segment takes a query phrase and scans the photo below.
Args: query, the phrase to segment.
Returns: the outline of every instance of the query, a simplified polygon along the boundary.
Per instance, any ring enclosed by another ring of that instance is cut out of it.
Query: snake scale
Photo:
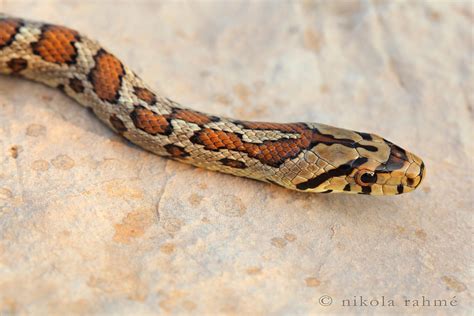
[[[275,123],[244,121],[210,115],[186,108],[154,91],[116,57],[99,44],[76,31],[66,27],[15,18],[0,13],[0,73],[8,75],[18,75],[59,89],[82,105],[91,108],[98,118],[119,134],[148,151],[199,167],[275,184],[289,189],[307,192],[340,192],[379,195],[394,195],[412,191],[421,183],[425,171],[424,164],[420,158],[377,135],[347,130],[316,123]]]

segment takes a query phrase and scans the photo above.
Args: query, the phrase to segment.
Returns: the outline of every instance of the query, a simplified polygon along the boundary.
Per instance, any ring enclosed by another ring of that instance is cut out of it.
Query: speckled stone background
[[[193,109],[244,119],[280,121],[314,121],[380,134],[423,157],[427,166],[427,178],[419,191],[396,197],[300,194],[263,183],[205,171],[154,156],[120,139],[98,121],[92,114],[55,90],[19,79],[0,77],[0,315],[42,315],[87,314],[146,315],[162,314],[297,315],[324,313],[378,313],[469,314],[473,307],[472,185],[473,129],[473,2],[454,1],[192,1],[44,1],[0,0],[0,12],[68,25],[100,41],[158,90]],[[428,300],[446,299],[448,307],[421,307],[423,294]],[[363,307],[364,300],[378,300],[379,307]],[[394,306],[380,306],[383,300],[393,300]]]

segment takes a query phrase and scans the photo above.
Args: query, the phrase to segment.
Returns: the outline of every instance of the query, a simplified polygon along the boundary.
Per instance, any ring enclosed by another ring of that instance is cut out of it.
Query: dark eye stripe
[[[353,169],[363,164],[369,160],[364,157],[362,157],[355,160],[347,162],[347,163],[342,165],[337,168],[330,170],[325,173],[321,174],[314,178],[308,180],[308,181],[300,183],[296,185],[297,189],[301,190],[305,190],[318,187],[320,185],[331,178],[350,174]]]

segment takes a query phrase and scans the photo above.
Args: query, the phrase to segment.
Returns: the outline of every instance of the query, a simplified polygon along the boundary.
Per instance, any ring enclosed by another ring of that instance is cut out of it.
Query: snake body
[[[154,91],[116,57],[98,43],[67,27],[20,19],[0,14],[0,74],[17,75],[58,88],[84,106],[91,108],[98,118],[119,134],[148,151],[199,167],[276,184],[289,189],[307,192],[339,192],[381,195],[394,195],[414,190],[421,182],[424,175],[424,164],[420,158],[377,135],[347,130],[316,123],[272,123],[244,121],[210,115],[186,108]]]

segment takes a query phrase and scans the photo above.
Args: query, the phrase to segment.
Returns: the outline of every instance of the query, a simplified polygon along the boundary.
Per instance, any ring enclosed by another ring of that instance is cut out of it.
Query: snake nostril
[[[413,185],[415,181],[415,179],[413,178],[407,178],[407,183],[409,186],[413,186]]]

